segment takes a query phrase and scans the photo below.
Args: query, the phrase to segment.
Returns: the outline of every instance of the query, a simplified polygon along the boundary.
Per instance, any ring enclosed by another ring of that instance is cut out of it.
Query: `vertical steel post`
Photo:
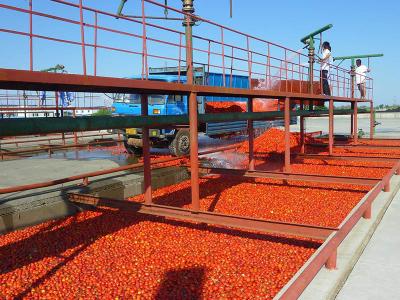
[[[58,93],[59,92],[55,91],[55,99],[56,113],[56,117],[57,117],[61,116],[59,114],[59,98]]]
[[[365,219],[371,219],[372,213],[371,204],[369,204],[365,211],[364,210],[363,217]]]
[[[194,25],[194,21],[191,15],[188,14],[193,14],[195,10],[194,11],[193,1],[195,0],[182,0],[183,4],[183,9],[182,9],[185,14],[185,19],[183,23],[183,25],[185,28],[186,50],[186,68],[187,84],[193,84],[193,57],[192,36],[192,26]]]
[[[29,0],[29,12],[30,10],[29,17],[29,23],[30,33],[29,38],[30,58],[30,71],[33,71],[33,13],[32,15],[33,7],[32,0]]]
[[[334,133],[333,134],[334,128],[334,116],[333,112],[334,108],[334,104],[333,99],[330,99],[329,102],[329,155],[333,155],[333,151]]]
[[[284,171],[287,172],[291,172],[290,159],[290,98],[286,97],[288,98],[285,98],[284,109],[284,115],[285,135],[285,158]]]
[[[358,104],[357,100],[355,100],[354,105],[354,143],[357,144],[358,142]]]
[[[98,23],[98,14],[99,13],[95,12],[94,17],[95,21],[94,28],[94,76],[97,76],[97,41]]]
[[[309,50],[308,54],[309,62],[309,70],[308,74],[309,78],[309,93],[312,94],[314,93],[313,87],[314,77],[314,69],[315,55],[315,51],[313,37],[310,37]]]
[[[151,176],[150,153],[149,129],[150,128],[143,127],[142,129],[143,155],[144,177],[144,199],[146,205],[152,205],[152,197]],[[141,116],[148,116],[148,96],[143,94],[141,96]]]
[[[74,144],[77,145],[78,143],[78,136],[76,131],[74,131]],[[76,110],[74,107],[73,112],[73,118],[76,118]]]
[[[225,51],[224,38],[224,34],[223,27],[221,27],[221,47],[222,65],[222,69],[223,83],[223,87],[227,86],[226,85],[226,78],[225,61]]]
[[[190,141],[190,160],[191,182],[191,189],[192,211],[199,211],[200,207],[199,197],[199,177],[198,154],[198,114],[197,97],[197,93],[191,92],[189,96],[189,119]]]
[[[250,171],[253,171],[255,169],[254,152],[254,125],[253,120],[248,120],[248,133],[249,153],[249,165],[248,167]],[[248,99],[248,112],[253,112],[253,98],[251,97],[249,98]]]
[[[145,4],[144,0],[142,0],[142,6],[141,4],[142,10],[142,79],[148,79],[148,71],[147,52],[147,37],[146,28],[145,9]]]
[[[354,138],[354,102],[352,102],[351,105],[351,110],[353,110],[353,113],[351,113],[351,137]]]
[[[358,137],[357,118],[357,112],[358,108],[357,106],[357,102],[353,102],[355,103],[352,103],[354,108],[353,109],[354,111],[352,115],[353,119],[352,121],[353,125],[352,132],[354,142],[357,143],[358,141]],[[350,76],[351,74],[350,87],[350,98],[353,100],[355,100],[355,67],[354,60],[352,60],[351,69]]]
[[[84,30],[83,13],[83,0],[80,0],[79,2],[80,16],[80,22],[81,38],[82,56],[83,71],[84,75],[87,75],[86,65],[86,61],[85,42]]]
[[[337,261],[337,249],[335,249],[332,253],[328,259],[325,264],[325,267],[330,270],[334,270],[336,269]]]
[[[374,135],[375,118],[374,113],[374,108],[372,100],[371,99],[370,106],[370,140],[372,140]]]
[[[305,135],[304,120],[304,116],[300,116],[300,153],[303,154],[305,153]],[[300,111],[303,111],[304,109],[304,100],[301,100],[300,105]]]

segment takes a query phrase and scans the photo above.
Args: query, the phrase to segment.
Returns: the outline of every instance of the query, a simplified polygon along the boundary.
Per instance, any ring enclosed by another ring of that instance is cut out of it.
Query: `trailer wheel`
[[[143,149],[140,147],[138,147],[131,145],[128,144],[127,141],[124,141],[124,144],[125,148],[129,154],[138,155],[142,155],[143,153]]]
[[[179,130],[175,137],[171,142],[169,145],[169,149],[172,155],[178,156],[183,156],[189,154],[190,148],[190,140],[189,131],[184,129],[183,130]]]

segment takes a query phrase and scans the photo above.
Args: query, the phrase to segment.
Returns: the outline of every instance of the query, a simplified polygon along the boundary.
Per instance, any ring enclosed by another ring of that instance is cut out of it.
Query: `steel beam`
[[[150,206],[146,206],[140,203],[128,201],[123,201],[97,197],[90,195],[75,194],[71,193],[68,197],[70,201],[87,205],[96,206],[100,206],[116,208],[133,212],[153,215],[176,219],[186,221],[218,225],[240,229],[251,230],[271,234],[281,234],[315,239],[320,240],[324,240],[337,230],[331,227],[323,227],[303,224],[284,222],[241,216],[223,214],[211,212],[189,210],[175,207],[158,205],[154,204]]]
[[[284,119],[285,133],[284,131],[285,137],[284,143],[285,149],[285,159],[284,170],[285,172],[289,172],[291,171],[290,158],[290,99],[286,97],[284,105]]]
[[[249,158],[248,156],[249,162],[249,167],[248,165],[249,170],[254,170],[255,166],[254,153],[254,125],[252,120],[248,120],[248,134],[249,154]],[[253,98],[249,98],[248,101],[248,112],[253,112]]]
[[[78,117],[50,118],[46,117],[40,118],[13,118],[0,120],[0,136],[11,136],[35,134],[56,133],[82,131],[90,131],[106,129],[113,129],[136,128],[146,127],[151,128],[172,126],[189,124],[189,119],[187,115],[166,115],[164,116],[114,116]],[[236,112],[228,113],[200,114],[198,117],[198,123],[218,122],[256,120],[270,120],[284,118],[284,112],[280,111],[273,112]],[[314,116],[326,114],[324,111],[295,111],[290,114],[296,116],[302,115],[307,116]]]
[[[199,96],[208,96],[251,97],[258,98],[283,99],[287,97],[298,100],[312,100],[329,101],[332,97],[335,102],[354,102],[358,99],[341,97],[337,97],[299,93],[282,92],[270,90],[263,90],[236,88],[208,86],[195,85],[157,81],[119,78],[69,74],[64,74],[40,72],[19,70],[5,69],[0,68],[0,89],[20,90],[51,91],[61,90],[65,91],[82,92],[115,93],[157,94],[183,94],[187,95],[191,92],[195,92]],[[369,100],[358,100],[358,102],[369,102]]]
[[[382,179],[378,178],[358,177],[337,176],[321,175],[314,174],[294,173],[282,172],[260,171],[253,171],[233,169],[215,168],[204,168],[200,168],[200,172],[204,174],[211,174],[226,175],[247,177],[254,178],[263,178],[284,180],[288,180],[326,183],[345,184],[357,185],[374,186]]]
[[[329,102],[329,155],[332,155],[333,153],[334,134],[334,114],[333,116],[334,103],[332,99]]]
[[[345,155],[334,155],[312,154],[304,154],[298,153],[300,154],[294,154],[295,158],[298,159],[310,159],[331,160],[353,161],[374,162],[394,162],[400,160],[400,157],[383,157],[367,156],[349,155],[343,156]]]
[[[189,99],[189,106],[190,128],[189,132],[190,136],[190,155],[191,177],[191,195],[192,209],[195,211],[199,211],[200,207],[199,179],[198,148],[198,119],[197,96],[195,93],[191,93]]]

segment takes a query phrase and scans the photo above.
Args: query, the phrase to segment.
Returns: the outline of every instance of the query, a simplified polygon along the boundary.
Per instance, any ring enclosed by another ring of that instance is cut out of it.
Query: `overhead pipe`
[[[14,119],[4,119],[0,121],[0,137],[35,134],[54,133],[82,131],[90,131],[106,129],[119,129],[148,127],[146,128],[167,127],[173,125],[185,125],[189,124],[189,119],[187,115],[168,115],[166,116],[95,116],[97,117],[86,116],[73,118],[73,117],[54,118],[44,117],[40,118]],[[257,120],[266,120],[281,119],[285,116],[283,111],[276,111],[272,112],[240,112],[209,114],[198,114],[198,123],[219,122]],[[292,111],[290,116],[298,116],[315,117],[329,114],[327,110],[319,111]],[[340,115],[352,114],[354,110],[336,110],[333,114]]]

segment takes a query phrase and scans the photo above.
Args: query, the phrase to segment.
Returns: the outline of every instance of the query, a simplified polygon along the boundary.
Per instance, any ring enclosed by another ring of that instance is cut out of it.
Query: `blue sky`
[[[300,49],[302,45],[299,40],[306,34],[329,23],[335,26],[324,34],[324,39],[331,42],[334,56],[370,53],[384,53],[386,57],[371,60],[372,77],[375,81],[375,103],[400,103],[400,97],[397,92],[398,74],[400,67],[399,53],[400,43],[400,2],[395,0],[377,1],[370,0],[358,1],[299,1],[233,0],[233,19],[229,18],[229,0],[195,0],[196,12],[200,16],[267,40],[278,43],[295,50]],[[60,63],[64,64],[70,73],[82,73],[82,67],[80,56],[80,47],[75,45],[67,46],[52,42],[34,40],[34,66],[37,71]],[[132,55],[99,51],[98,71],[100,75],[117,76],[122,77],[140,73],[140,56],[132,60]],[[11,68],[27,68],[29,64],[27,37],[17,37],[4,33],[0,33],[1,46],[0,67]],[[79,26],[51,22],[35,16],[34,21],[34,32],[46,35],[54,35],[60,38],[80,40]],[[0,8],[0,28],[10,28],[23,31],[28,29],[27,15],[12,13]],[[34,8],[40,11],[53,13],[78,20],[77,10],[44,0],[34,0]],[[118,36],[101,32],[99,36],[99,42],[108,46],[120,45],[132,51],[141,51],[141,44],[137,41],[133,42],[132,38]],[[85,5],[94,6],[112,12],[116,11],[120,0],[84,0]],[[134,25],[112,19],[101,19],[102,24],[122,29],[129,27],[136,32],[140,31],[140,24]],[[128,0],[126,12],[140,14],[139,0]],[[28,0],[0,0],[0,3],[27,8]],[[216,34],[203,23],[195,27],[193,31],[203,35]],[[156,45],[149,45],[150,50],[170,56],[174,55],[171,49],[156,49]],[[87,52],[89,74],[93,73],[93,52],[91,48]],[[149,33],[156,37],[177,41],[176,37],[169,36],[149,29]],[[163,15],[163,10],[154,8],[147,8],[147,14]],[[89,29],[86,32],[86,42],[93,43],[93,30]],[[168,0],[170,6],[181,7],[181,0]],[[86,14],[84,18],[93,23],[93,14]],[[148,64],[168,64],[165,62],[151,60]],[[180,28],[179,22],[174,22],[173,27]],[[350,63],[344,62],[342,67],[348,67]],[[79,0],[68,0],[77,4]],[[168,62],[170,66],[175,62]]]

